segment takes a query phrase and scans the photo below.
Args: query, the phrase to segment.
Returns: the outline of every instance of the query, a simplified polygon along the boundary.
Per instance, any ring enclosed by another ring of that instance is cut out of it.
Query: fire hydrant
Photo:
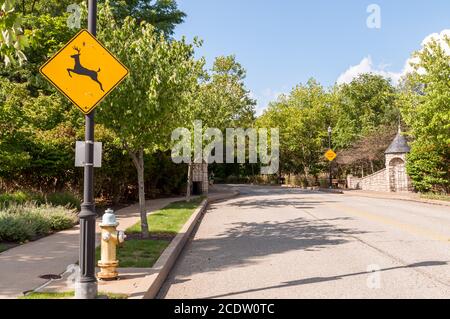
[[[119,265],[119,261],[117,260],[116,253],[117,246],[125,241],[126,237],[125,233],[122,231],[117,231],[117,226],[120,224],[116,221],[116,217],[113,210],[108,209],[103,216],[101,225],[99,225],[101,229],[101,260],[97,263],[101,270],[98,274],[98,278],[102,280],[113,280],[118,279],[118,274],[117,269]]]

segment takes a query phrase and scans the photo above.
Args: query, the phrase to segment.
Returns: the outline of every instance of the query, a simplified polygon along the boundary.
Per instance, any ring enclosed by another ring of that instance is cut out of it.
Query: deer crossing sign
[[[111,92],[115,89],[118,84],[125,79],[129,72],[127,68],[119,61],[92,35],[86,30],[82,30],[49,60],[41,68],[39,72],[80,109],[84,114],[88,114],[93,111],[98,104]]]

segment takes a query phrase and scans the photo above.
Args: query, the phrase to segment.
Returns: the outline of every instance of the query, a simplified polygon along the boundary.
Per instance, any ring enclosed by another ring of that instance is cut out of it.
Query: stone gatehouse
[[[411,181],[406,171],[406,155],[411,151],[406,139],[403,135],[400,129],[394,140],[385,153],[386,163],[386,168],[374,174],[361,178],[355,177],[350,174],[347,178],[347,187],[351,189],[358,189],[371,191],[390,192],[411,192],[412,188]]]

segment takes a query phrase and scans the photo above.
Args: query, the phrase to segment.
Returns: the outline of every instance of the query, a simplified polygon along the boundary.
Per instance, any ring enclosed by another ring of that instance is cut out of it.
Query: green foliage
[[[138,23],[134,18],[127,17],[124,22],[117,22],[108,3],[99,11],[99,20],[100,30],[98,37],[130,71],[130,75],[121,84],[102,104],[98,109],[97,121],[113,132],[116,137],[116,143],[128,152],[137,171],[140,208],[143,233],[145,237],[148,232],[146,228],[144,160],[144,154],[153,154],[159,151],[169,150],[171,145],[170,141],[171,133],[180,123],[198,86],[196,81],[203,70],[203,61],[195,61],[194,56],[194,49],[197,43],[189,44],[183,39],[179,41],[173,40],[169,41],[151,25],[145,22]]]
[[[401,111],[405,121],[409,127],[409,133],[414,139],[407,165],[408,172],[412,179],[414,187],[420,191],[427,191],[450,192],[450,154],[449,150],[450,140],[450,81],[450,56],[443,46],[450,46],[450,39],[446,38],[442,45],[434,40],[426,44],[424,48],[414,54],[417,60],[413,66],[415,71],[408,76],[403,87],[401,106]]]
[[[23,51],[28,45],[27,37],[23,34],[23,30],[21,26],[21,18],[14,8],[16,0],[2,0],[0,3],[0,58],[5,65],[8,66],[18,61],[21,66],[27,59]]]
[[[22,0],[17,2],[16,9],[24,15],[44,15],[46,14],[54,16],[61,16],[66,12],[68,5],[76,3],[80,4],[81,0]]]
[[[75,34],[77,30],[70,29],[67,25],[67,15],[57,16],[52,16],[48,14],[42,14],[36,16],[30,15],[24,16],[24,26],[27,35],[31,41],[31,45],[24,51],[28,58],[28,62],[25,67],[15,70],[14,74],[16,78],[26,79],[32,87],[29,88],[34,95],[38,89],[43,89],[48,93],[57,91],[39,74],[39,69],[49,58],[66,44]]]
[[[179,10],[175,0],[110,0],[109,3],[116,21],[124,21],[129,16],[137,20],[138,23],[145,21],[151,24],[158,30],[169,36],[173,34],[176,25],[181,24],[186,16],[186,14]],[[99,3],[108,2],[104,0],[100,0]]]
[[[58,293],[54,292],[42,293],[36,293],[34,292],[18,298],[20,299],[49,299],[47,300],[56,299],[71,299],[75,296],[75,292],[73,291],[71,292],[62,292]]]
[[[150,226],[150,233],[155,236],[176,236],[181,229],[193,213],[203,200],[203,198],[197,198],[189,202],[179,202],[173,203],[162,209],[153,213],[148,216],[148,223]],[[141,232],[141,224],[139,222],[125,231],[131,234],[136,234]]]
[[[204,74],[205,79],[200,86],[199,91],[189,109],[189,116],[186,117],[187,122],[186,124],[189,128],[194,120],[202,120],[204,127],[214,128],[218,128],[225,132],[225,128],[240,127],[251,127],[254,122],[256,101],[250,98],[250,93],[246,88],[244,83],[246,72],[242,65],[237,62],[235,56],[222,56],[215,59],[210,75]]]
[[[70,291],[66,292],[33,292],[21,297],[18,298],[20,299],[73,299],[75,292],[73,291]],[[99,292],[98,295],[99,297],[106,296],[108,300],[109,299],[127,299],[128,297],[127,295],[123,294],[119,294],[109,293]]]
[[[45,200],[43,196],[37,194],[33,194],[28,192],[18,191],[19,192],[0,194],[0,209],[2,208],[6,208],[10,206],[24,205],[24,204],[33,202],[37,204],[43,204]]]
[[[31,203],[23,205],[11,205],[0,210],[0,241],[17,242],[22,242],[35,239],[40,236],[44,236],[56,231],[67,229],[73,227],[77,221],[77,217],[68,209],[63,207],[43,206],[37,206]]]
[[[12,205],[22,205],[29,202],[39,202],[42,198],[36,195],[29,193],[21,191],[17,191],[19,192],[0,194],[0,209],[3,208],[8,207]]]
[[[130,70],[130,75],[105,101],[99,108],[98,121],[115,132],[121,143],[134,153],[145,148],[151,153],[157,149],[166,150],[169,146],[170,136],[173,129],[177,127],[179,118],[184,115],[179,113],[188,107],[189,96],[193,93],[196,88],[198,76],[202,70],[203,62],[194,60],[194,45],[187,44],[185,40],[177,41],[168,41],[149,24],[143,23],[139,25],[136,20],[129,18],[120,26],[115,22],[114,17],[108,7],[104,7],[100,13],[100,28],[99,37],[103,42]]]
[[[283,96],[276,102],[272,103],[262,116],[257,121],[257,126],[263,128],[280,128],[280,163],[282,172],[291,173],[302,173],[306,175],[314,175],[318,173],[322,166],[322,158],[327,144],[327,129],[330,124],[331,109],[329,106],[329,96],[322,87],[315,80],[311,79],[306,85],[300,85],[293,89],[289,96]]]
[[[415,142],[407,159],[407,171],[412,180],[415,189],[420,192],[435,192],[439,193],[444,192],[449,192],[450,188],[450,173],[449,169],[450,165],[450,153],[448,147],[442,150],[436,148],[436,146],[430,143],[422,144]]]
[[[45,215],[46,221],[50,227],[51,231],[56,232],[72,228],[75,224],[77,219],[76,219],[75,215],[68,215],[68,211],[55,211],[51,213],[47,212]]]
[[[153,239],[149,240],[128,240],[122,245],[118,248],[117,253],[117,258],[120,262],[120,268],[151,268],[156,262],[164,251],[169,245],[171,241],[165,240],[156,240]],[[96,260],[100,260],[100,246],[96,250]]]
[[[46,203],[50,204],[54,206],[61,206],[73,209],[77,209],[80,210],[81,202],[79,198],[78,198],[73,194],[69,192],[56,192],[58,193],[53,193],[47,194],[45,199]]]
[[[44,205],[48,205],[65,207],[69,209],[80,209],[80,200],[76,196],[71,193],[67,192],[59,192],[46,194],[30,192],[18,191],[17,192],[0,194],[0,208],[6,208],[10,206],[18,206],[27,204]]]
[[[423,193],[425,194],[421,194],[421,198],[434,200],[445,201],[450,201],[450,197],[448,194],[444,193]]]
[[[400,114],[395,102],[396,100],[396,92],[390,81],[381,76],[370,74],[362,74],[349,84],[345,84],[336,88],[334,92],[333,101],[335,123],[333,126],[334,135],[333,142],[334,146],[339,149],[346,148],[359,139],[383,125],[391,125],[399,122]]]

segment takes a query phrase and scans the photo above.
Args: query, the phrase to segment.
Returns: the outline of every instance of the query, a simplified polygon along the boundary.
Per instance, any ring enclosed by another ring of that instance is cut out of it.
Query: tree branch
[[[136,169],[140,169],[140,165],[141,167],[139,160],[138,155],[131,149],[126,141],[122,140],[123,147],[126,149],[132,160],[134,165],[135,165]]]

